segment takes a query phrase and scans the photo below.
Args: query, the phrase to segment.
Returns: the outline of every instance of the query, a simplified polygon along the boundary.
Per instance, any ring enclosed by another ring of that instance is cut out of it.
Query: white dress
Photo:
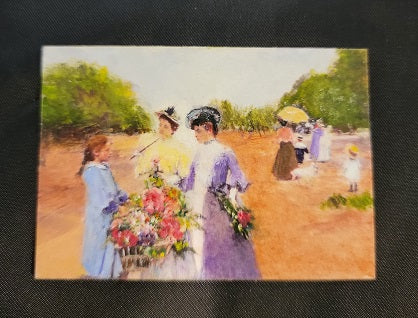
[[[216,158],[218,158],[220,154],[225,152],[229,149],[224,146],[215,140],[214,140],[204,144],[199,144],[193,161],[195,164],[195,178],[193,190],[187,193],[187,196],[191,205],[192,210],[198,215],[202,215],[203,207],[206,193],[211,181],[213,168]],[[197,273],[201,273],[203,264],[203,250],[204,230],[195,230],[191,232],[191,244],[195,252],[194,257]],[[202,222],[199,223],[202,227]]]
[[[321,162],[325,162],[330,160],[330,153],[331,141],[331,137],[330,133],[326,130],[324,130],[324,134],[323,135],[320,139],[319,144],[319,152],[318,156],[317,161]]]
[[[360,162],[358,158],[350,158],[346,160],[345,161],[343,165],[343,174],[347,179],[350,183],[359,182],[360,180],[360,171],[361,167]]]

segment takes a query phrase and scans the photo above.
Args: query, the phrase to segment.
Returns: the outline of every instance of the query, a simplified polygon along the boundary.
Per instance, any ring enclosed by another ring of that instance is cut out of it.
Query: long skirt
[[[83,243],[83,249],[82,262],[85,269],[90,277],[102,279],[111,278],[118,278],[122,271],[122,266],[119,254],[112,243],[107,241],[107,229],[110,223],[111,215],[103,215],[101,219],[104,225],[105,226],[99,226],[87,218],[85,224]],[[88,211],[87,213],[92,213],[92,211]],[[91,208],[95,213],[94,209]]]
[[[292,142],[281,142],[280,147],[277,153],[274,164],[273,169],[273,173],[277,179],[282,180],[288,180],[292,179],[291,171],[298,167],[296,156]]]
[[[191,251],[187,251],[181,256],[177,256],[173,249],[162,261],[155,264],[151,264],[149,268],[144,268],[138,278],[140,279],[153,280],[193,280],[198,278],[198,275],[196,271],[196,267],[193,255]],[[186,233],[186,238],[188,241],[188,233]]]
[[[208,192],[205,197],[203,209],[203,215],[204,219],[203,224],[204,235],[203,246],[203,260],[202,279],[249,280],[253,280],[260,279],[260,274],[256,262],[253,248],[251,240],[246,240],[243,236],[236,234],[230,224],[229,216],[221,208],[218,200],[213,193]]]

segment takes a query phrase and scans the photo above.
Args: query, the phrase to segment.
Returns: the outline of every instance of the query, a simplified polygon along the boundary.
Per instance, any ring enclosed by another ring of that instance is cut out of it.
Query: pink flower
[[[167,237],[169,233],[169,229],[168,227],[165,227],[161,228],[158,232],[159,237],[163,238],[163,239]]]
[[[118,218],[116,219],[114,219],[111,224],[110,227],[110,229],[120,228],[118,227],[123,223],[122,219]]]
[[[161,238],[165,238],[169,236],[173,237],[177,240],[179,240],[183,238],[183,232],[181,232],[179,223],[175,218],[171,217],[165,217],[161,222],[161,227],[158,233],[158,234]]]
[[[251,220],[250,214],[241,210],[240,210],[237,215],[239,223],[243,226],[243,228],[247,227],[248,224]]]
[[[144,206],[145,211],[149,213],[149,214],[153,214],[157,212],[161,212],[164,211],[164,197],[161,189],[155,188],[155,187],[151,189],[144,192],[143,206]]]

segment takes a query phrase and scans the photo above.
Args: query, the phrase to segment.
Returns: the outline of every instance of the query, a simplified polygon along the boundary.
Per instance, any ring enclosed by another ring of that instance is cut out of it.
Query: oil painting
[[[41,125],[35,256],[35,279],[110,279],[133,280],[275,280],[375,280],[375,241],[372,151],[370,135],[368,49],[330,48],[275,48],[127,46],[44,46],[42,50]]]

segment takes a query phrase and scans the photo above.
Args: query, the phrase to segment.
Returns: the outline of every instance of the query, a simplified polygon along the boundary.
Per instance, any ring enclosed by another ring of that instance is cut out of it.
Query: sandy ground
[[[218,139],[228,145],[235,151],[240,165],[252,185],[242,197],[246,205],[252,209],[255,217],[255,228],[253,232],[253,241],[257,260],[263,279],[296,280],[363,279],[373,279],[375,275],[375,247],[374,214],[373,209],[358,211],[352,209],[320,210],[319,204],[335,192],[347,195],[348,186],[344,178],[340,176],[341,164],[345,157],[344,148],[348,143],[354,142],[359,146],[362,165],[362,179],[359,186],[359,192],[368,190],[373,193],[370,143],[368,134],[333,136],[331,161],[327,163],[319,163],[319,172],[317,177],[308,180],[290,181],[277,181],[271,173],[273,163],[277,149],[274,133],[260,136],[228,132],[220,134]],[[81,144],[67,144],[41,147],[41,164],[39,168],[39,183],[36,242],[35,277],[43,279],[78,279],[85,273],[80,262],[81,258],[85,188],[81,178],[75,176],[82,158]],[[133,176],[134,162],[128,159],[137,143],[138,136],[114,135],[112,139],[113,143],[112,170],[120,186],[128,192],[137,192],[141,186]],[[304,141],[309,146],[311,137],[307,136]],[[306,161],[303,165],[308,166],[312,162]]]

